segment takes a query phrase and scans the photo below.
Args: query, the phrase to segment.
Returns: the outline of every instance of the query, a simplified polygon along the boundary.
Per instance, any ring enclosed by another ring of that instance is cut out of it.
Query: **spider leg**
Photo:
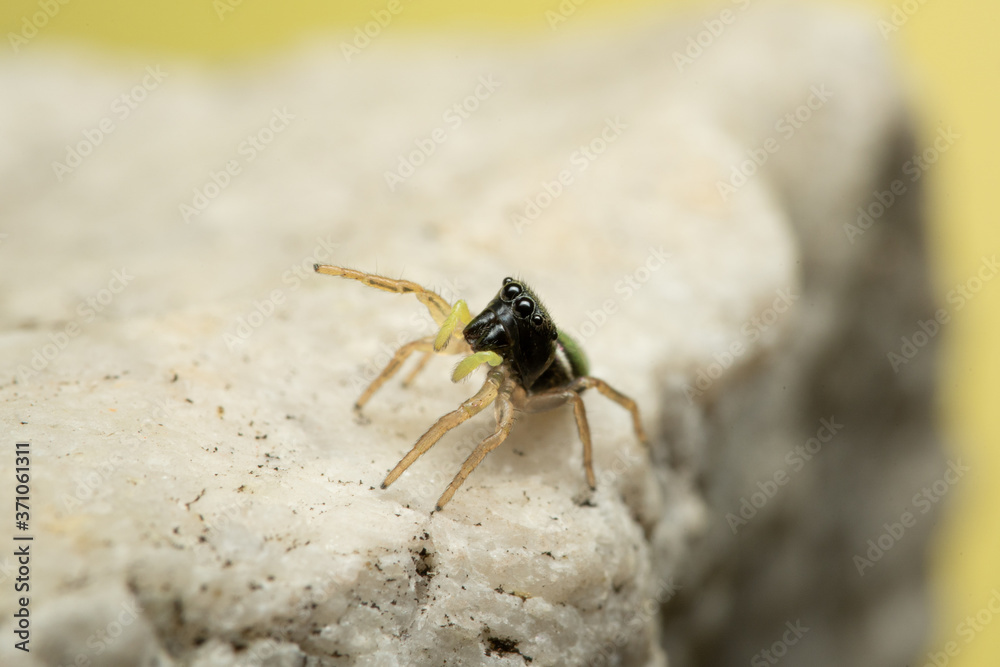
[[[403,387],[409,387],[415,379],[417,375],[421,372],[433,356],[432,351],[426,351],[420,360],[410,373],[404,379],[402,383]]]
[[[314,270],[319,273],[347,278],[358,281],[368,286],[394,293],[413,293],[428,309],[433,319],[439,326],[443,325],[453,309],[444,298],[416,283],[400,279],[394,279],[337,266],[314,264]]]
[[[431,316],[440,328],[436,336],[413,341],[399,348],[388,364],[365,390],[355,404],[355,410],[359,411],[379,388],[398,371],[403,362],[415,351],[421,351],[425,354],[418,364],[403,381],[403,386],[408,386],[429,361],[432,352],[459,354],[469,352],[468,347],[461,335],[463,328],[472,318],[465,300],[459,300],[453,306],[436,293],[410,281],[394,279],[337,266],[314,264],[314,270],[319,273],[351,279],[371,287],[395,293],[413,293],[427,308]]]
[[[396,373],[409,356],[415,351],[425,351],[425,357],[410,375],[410,379],[420,371],[426,363],[432,349],[433,339],[429,337],[412,341],[401,346],[395,353],[389,362],[369,385],[355,403],[354,408],[359,412],[377,390]]]
[[[495,432],[483,440],[468,457],[445,491],[441,495],[436,504],[436,511],[441,510],[476,467],[480,464],[487,454],[500,445],[507,437],[514,423],[515,413],[514,407],[509,398],[510,391],[502,390],[496,399],[497,423]]]
[[[576,378],[570,385],[568,389],[579,392],[589,388],[595,388],[603,395],[617,403],[630,412],[632,417],[634,430],[637,437],[641,444],[648,446],[648,438],[643,427],[637,404],[634,400],[614,389],[604,381],[590,376]]]
[[[529,412],[540,412],[553,409],[568,402],[572,402],[579,436],[583,446],[583,461],[588,484],[592,489],[596,487],[596,481],[593,469],[591,434],[583,400],[578,391],[571,389],[557,388],[529,396],[524,401],[523,409]]]
[[[448,431],[456,427],[487,407],[496,399],[501,385],[506,377],[506,371],[498,368],[490,372],[480,390],[473,396],[462,403],[458,409],[443,416],[423,434],[413,447],[386,477],[380,486],[384,489],[392,484],[418,458],[428,450]]]

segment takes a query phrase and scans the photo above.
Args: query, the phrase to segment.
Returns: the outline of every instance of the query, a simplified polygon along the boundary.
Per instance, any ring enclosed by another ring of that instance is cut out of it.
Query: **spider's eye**
[[[502,296],[504,300],[511,301],[522,292],[521,286],[512,282],[507,284],[506,284],[502,290]]]
[[[543,324],[544,320],[541,315],[536,313],[531,320],[532,324],[540,328]]]
[[[507,285],[507,284],[512,282],[515,280],[511,277],[505,277],[503,280],[503,285]]]
[[[513,307],[516,314],[525,318],[531,315],[534,309],[534,305],[531,299],[527,297],[522,297],[516,300]]]

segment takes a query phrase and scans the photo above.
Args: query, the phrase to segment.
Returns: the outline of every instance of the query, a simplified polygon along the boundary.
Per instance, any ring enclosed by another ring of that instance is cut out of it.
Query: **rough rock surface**
[[[909,142],[904,105],[873,23],[839,15],[750,9],[694,61],[678,66],[676,57],[701,24],[669,23],[598,40],[569,31],[546,46],[402,50],[387,39],[346,62],[338,49],[322,48],[246,73],[206,73],[163,62],[123,69],[60,53],[1,62],[0,196],[0,411],[10,439],[31,442],[32,652],[0,647],[3,664],[338,665],[708,665],[747,662],[800,619],[809,630],[788,649],[787,664],[899,665],[918,649],[927,615],[921,576],[926,519],[863,577],[851,559],[942,465],[929,421],[931,349],[894,374],[884,356],[929,311],[915,192],[851,243],[843,229],[906,157]],[[599,488],[589,493],[570,411],[523,417],[442,512],[430,513],[437,496],[493,420],[485,413],[448,436],[387,491],[377,484],[429,424],[473,392],[476,381],[448,383],[449,360],[435,359],[408,391],[392,381],[375,396],[362,423],[349,406],[399,343],[431,332],[431,321],[417,301],[310,273],[315,261],[404,276],[481,308],[511,273],[530,281],[560,325],[583,339],[595,374],[638,399],[654,443],[648,453],[635,442],[625,413],[598,395],[587,395]],[[843,424],[829,444],[736,531],[729,516],[785,463],[786,453],[819,432],[823,418]],[[745,183],[730,180],[753,150],[776,145]],[[810,113],[788,137],[777,123],[804,104]],[[16,602],[3,595],[0,610],[8,620]],[[11,480],[13,459],[6,456],[0,474]]]

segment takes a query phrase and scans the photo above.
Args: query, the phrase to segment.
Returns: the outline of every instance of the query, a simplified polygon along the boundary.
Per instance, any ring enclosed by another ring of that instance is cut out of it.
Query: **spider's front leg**
[[[436,293],[410,281],[399,279],[393,279],[352,269],[330,265],[314,264],[314,270],[318,273],[352,279],[374,288],[395,293],[412,293],[427,307],[436,323],[441,326],[452,311],[452,306],[444,299]]]
[[[377,390],[396,373],[413,352],[420,351],[425,354],[404,380],[403,385],[408,386],[426,365],[432,353],[457,354],[469,353],[469,349],[461,335],[463,327],[472,319],[466,303],[463,299],[452,305],[436,293],[410,281],[395,279],[337,266],[316,264],[313,269],[319,273],[355,280],[367,286],[395,293],[413,293],[427,308],[440,330],[435,336],[415,340],[400,347],[386,366],[364,391],[355,404],[355,410],[359,412]]]

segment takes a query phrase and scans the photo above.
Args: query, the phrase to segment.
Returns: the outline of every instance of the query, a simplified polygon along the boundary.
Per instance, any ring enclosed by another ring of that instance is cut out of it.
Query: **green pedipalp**
[[[460,300],[455,303],[450,312],[444,321],[434,341],[434,350],[438,352],[442,351],[447,345],[459,322],[462,322],[463,327],[471,321],[472,317],[465,300]]]
[[[563,349],[570,364],[574,377],[581,377],[589,375],[589,362],[587,357],[581,346],[564,331],[558,331],[558,343]]]
[[[491,366],[495,367],[503,362],[503,357],[492,351],[482,351],[470,355],[464,358],[456,367],[453,374],[452,380],[456,382],[467,376],[482,364],[487,363]]]

